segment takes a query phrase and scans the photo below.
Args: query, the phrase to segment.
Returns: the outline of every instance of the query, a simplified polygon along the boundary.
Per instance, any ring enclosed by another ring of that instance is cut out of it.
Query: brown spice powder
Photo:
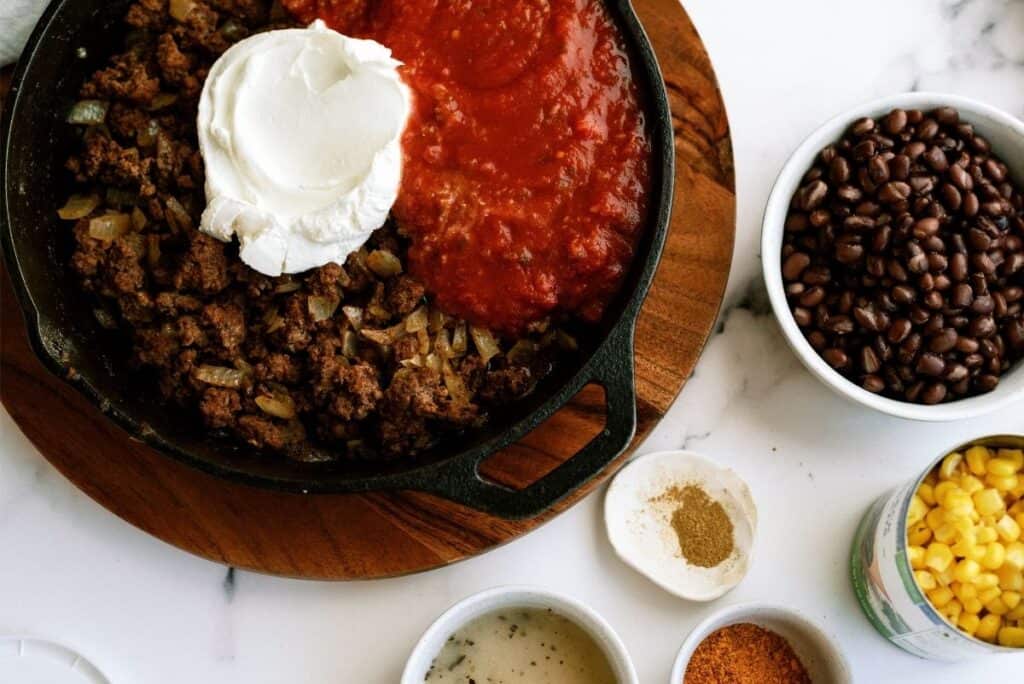
[[[651,501],[671,503],[674,507],[670,522],[677,535],[682,555],[692,565],[706,568],[715,567],[729,558],[734,549],[733,525],[722,505],[708,496],[706,492],[697,485],[689,484],[683,487],[673,486]]]
[[[685,673],[683,684],[810,684],[811,680],[804,666],[788,642],[778,634],[753,624],[744,623],[723,627],[705,638],[693,653]]]

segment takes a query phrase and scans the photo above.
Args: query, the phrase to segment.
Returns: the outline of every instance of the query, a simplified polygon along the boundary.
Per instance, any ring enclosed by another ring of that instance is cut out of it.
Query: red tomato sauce
[[[318,17],[343,34],[376,39],[406,64],[401,73],[414,94],[414,109],[403,139],[404,161],[403,179],[393,215],[410,239],[409,267],[448,312],[497,331],[514,333],[552,313],[572,312],[587,320],[598,320],[626,271],[649,206],[651,147],[623,39],[602,0],[285,0],[284,4],[305,22]]]

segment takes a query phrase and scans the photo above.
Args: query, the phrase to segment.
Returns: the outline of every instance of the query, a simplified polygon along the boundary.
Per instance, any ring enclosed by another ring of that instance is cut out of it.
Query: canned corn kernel
[[[899,647],[922,658],[949,661],[956,661],[993,653],[1020,653],[1022,649],[1008,648],[975,639],[950,624],[930,603],[916,582],[907,552],[907,518],[910,502],[925,478],[950,452],[963,450],[976,445],[989,447],[1024,448],[1024,436],[1002,435],[974,440],[943,452],[916,480],[881,497],[870,508],[856,531],[851,556],[851,577],[855,593],[866,616],[876,630]]]

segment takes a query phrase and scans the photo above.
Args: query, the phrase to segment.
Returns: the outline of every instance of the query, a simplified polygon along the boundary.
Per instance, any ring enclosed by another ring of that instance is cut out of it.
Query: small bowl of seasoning
[[[608,623],[588,606],[568,596],[533,587],[508,586],[494,588],[468,597],[449,609],[429,627],[415,647],[402,675],[401,684],[466,684],[470,682],[504,684],[640,684],[636,672],[623,643]]]
[[[605,521],[609,539],[617,555],[626,563],[669,592],[687,600],[708,601],[718,598],[736,586],[745,576],[749,566],[757,523],[756,509],[748,487],[735,472],[697,454],[686,451],[665,451],[634,458],[613,480],[605,499]]]
[[[670,680],[671,684],[718,684],[722,682],[737,684],[848,684],[853,681],[848,664],[836,645],[819,627],[796,611],[760,603],[731,606],[717,612],[702,622],[688,635],[677,656]]]
[[[763,271],[771,303],[788,342],[808,369],[834,391],[856,402],[893,416],[924,421],[950,421],[987,414],[1024,398],[1024,152],[1024,123],[1010,114],[968,98],[932,93],[905,93],[868,103],[838,116],[813,132],[784,165],[767,205],[762,230]]]

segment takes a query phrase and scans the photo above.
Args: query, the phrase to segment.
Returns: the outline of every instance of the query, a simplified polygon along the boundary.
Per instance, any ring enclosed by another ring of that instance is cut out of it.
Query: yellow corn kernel
[[[969,613],[965,611],[959,617],[957,621],[957,626],[963,631],[969,635],[973,636],[975,634],[980,622],[980,619],[977,614]]]
[[[945,513],[942,509],[937,507],[929,511],[926,515],[924,520],[929,528],[934,531],[946,523],[945,517]]]
[[[963,607],[957,600],[953,599],[948,602],[941,610],[942,614],[955,624],[963,611]]]
[[[975,446],[968,449],[965,454],[965,458],[969,471],[973,474],[979,476],[985,475],[987,471],[986,468],[987,461],[991,458],[991,453],[986,447],[980,446]]]
[[[980,614],[984,607],[980,600],[977,597],[968,599],[962,601],[965,612],[973,614]]]
[[[1014,514],[1014,520],[1023,531],[1024,529],[1024,510],[1021,511]]]
[[[1001,597],[998,597],[985,604],[984,604],[990,615],[1005,616],[1010,610]]]
[[[951,524],[946,523],[934,531],[934,539],[938,542],[948,545],[954,542],[957,538],[957,531]]]
[[[983,516],[990,515],[1000,512],[1004,509],[1004,503],[1001,494],[995,488],[987,488],[974,493],[972,496],[976,511]]]
[[[932,538],[933,532],[923,520],[918,524],[908,528],[908,543],[917,546],[925,546]]]
[[[934,506],[936,502],[934,495],[934,489],[932,485],[924,481],[918,488],[916,495],[929,506]]]
[[[936,503],[941,503],[944,499],[946,494],[950,491],[959,487],[955,482],[944,480],[934,486],[933,492]]]
[[[1005,561],[1006,553],[1004,545],[999,542],[992,542],[986,546],[986,551],[984,556],[980,562],[983,568],[990,570],[996,570],[1002,566]]]
[[[963,461],[963,454],[959,452],[952,452],[943,459],[939,468],[939,477],[944,480],[948,480],[954,477],[957,473],[959,467]]]
[[[1021,527],[1015,520],[1008,515],[1003,515],[997,522],[995,526],[997,532],[1001,540],[1008,543],[1019,540],[1021,533]]]
[[[954,597],[952,590],[945,586],[941,586],[928,592],[927,591],[927,596],[932,605],[937,608],[942,608],[950,602]]]
[[[967,493],[972,495],[977,491],[984,489],[984,483],[974,475],[965,475],[960,478],[959,485],[961,489]]]
[[[981,567],[979,563],[970,559],[963,559],[957,563],[954,573],[955,580],[962,583],[970,583],[981,574]]]
[[[982,603],[984,605],[1000,597],[1002,593],[1000,587],[994,587],[983,589],[979,591],[978,598]]]
[[[988,474],[1000,477],[1008,477],[1016,474],[1017,468],[1014,463],[1006,459],[996,457],[989,460],[986,464],[986,471]]]
[[[1001,598],[1009,610],[1012,610],[1018,607],[1021,603],[1022,596],[1020,592],[1016,591],[1003,591]]]
[[[1001,646],[1015,648],[1024,648],[1024,628],[1018,627],[1011,627],[1007,626],[1001,628],[998,632],[998,642]]]
[[[971,553],[972,548],[977,547],[976,536],[972,528],[968,533],[961,533],[959,538],[951,547],[955,557],[960,558],[967,558]]]
[[[976,540],[978,544],[988,544],[997,541],[998,537],[998,532],[992,527],[983,526],[976,529]]]
[[[976,598],[978,593],[977,587],[970,583],[955,582],[951,588],[958,600],[962,603],[970,599]]]
[[[1024,621],[1024,603],[1022,603],[1012,610],[1005,616],[1006,620],[1018,621]]]
[[[995,587],[998,587],[999,583],[999,579],[996,574],[989,572],[982,572],[973,582],[979,590],[979,596],[982,591]]]
[[[925,570],[914,571],[914,576],[920,589],[926,592],[935,589],[938,585],[933,575],[929,572]]]
[[[957,488],[948,492],[942,502],[942,507],[947,511],[947,515],[951,514],[958,517],[968,517],[975,508],[972,497],[961,489]],[[923,500],[920,504],[924,505]]]
[[[908,508],[907,521],[907,526],[912,526],[924,519],[925,515],[929,512],[929,507],[919,496],[915,495],[912,498]]]
[[[1006,592],[1020,592],[1024,591],[1024,572],[1007,563],[1003,563],[1005,564],[995,572],[999,578],[999,586]]]
[[[947,544],[935,541],[928,545],[926,551],[925,562],[926,566],[940,573],[949,568],[954,559],[952,552]]]
[[[1005,563],[1014,567],[1019,570],[1024,571],[1024,542],[1020,541],[1016,541],[1006,545],[1006,554]]]
[[[945,570],[939,572],[932,571],[935,578],[938,583],[943,586],[950,586],[955,580],[954,574],[955,566],[952,562]]]
[[[924,559],[925,555],[925,549],[920,546],[907,546],[907,553],[908,561],[912,569],[917,570],[925,569]]]
[[[985,556],[987,545],[979,544],[969,548],[965,557],[976,561],[980,563]]]
[[[1024,450],[1020,449],[999,449],[997,453],[998,458],[1009,461],[1013,464],[1016,470],[1020,470],[1024,469]]]
[[[1002,617],[990,614],[982,617],[974,636],[979,639],[989,642],[994,642],[998,633],[1002,626]]]
[[[985,483],[989,486],[1003,493],[1012,491],[1018,486],[1019,480],[1017,475],[999,476],[990,474],[985,477]]]

